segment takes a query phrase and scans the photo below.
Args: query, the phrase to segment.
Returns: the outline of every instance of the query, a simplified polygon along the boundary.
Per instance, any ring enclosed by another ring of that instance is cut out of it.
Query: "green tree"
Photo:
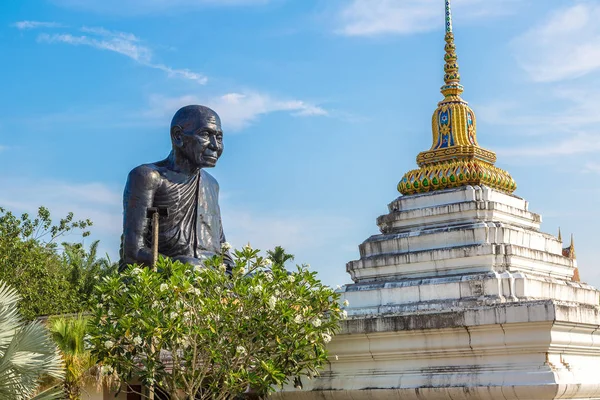
[[[275,265],[284,266],[287,261],[294,260],[294,256],[285,252],[285,249],[280,246],[276,246],[273,250],[268,250],[267,253],[268,257]]]
[[[170,395],[172,399],[232,399],[251,388],[261,396],[300,374],[315,375],[328,359],[325,347],[339,327],[339,320],[346,316],[339,304],[339,294],[319,281],[314,273],[300,265],[295,272],[288,272],[280,265],[271,265],[271,261],[260,256],[259,251],[247,246],[233,253],[235,266],[229,276],[221,256],[207,261],[204,269],[161,258],[156,270],[131,266],[121,274],[117,273],[105,278],[97,288],[97,307],[90,325],[93,352],[103,364],[104,371],[118,376],[125,385],[133,377],[139,378],[146,387],[160,389]]]
[[[65,398],[69,400],[76,400],[81,398],[81,392],[86,382],[92,382],[96,380],[96,359],[86,347],[85,341],[88,328],[89,318],[79,315],[75,317],[54,317],[49,319],[49,329],[53,339],[58,346],[61,353],[65,368],[65,375],[60,385],[62,388]]]
[[[45,327],[38,322],[24,323],[18,311],[17,305],[20,298],[16,291],[4,282],[0,282],[0,398],[5,399],[23,400],[28,399],[35,395],[38,386],[44,376],[59,378],[63,376],[62,363],[56,347],[52,341]],[[35,399],[58,399],[59,392],[51,390],[37,395]]]
[[[29,319],[41,315],[56,314],[70,312],[81,306],[65,272],[61,257],[58,253],[57,239],[72,231],[80,231],[83,237],[90,234],[86,230],[92,223],[88,220],[75,221],[71,212],[57,224],[53,224],[48,209],[40,207],[36,216],[32,218],[26,213],[19,217],[0,207],[0,279],[17,288],[22,298],[19,307],[22,315]]]
[[[103,258],[98,257],[98,241],[94,241],[87,251],[82,243],[63,243],[61,248],[57,243],[66,233],[79,233],[83,239],[91,233],[87,230],[93,223],[89,220],[75,220],[72,212],[53,225],[49,210],[44,207],[40,207],[36,216],[32,218],[26,213],[19,217],[0,207],[0,278],[10,284],[18,290],[23,299],[19,306],[23,315],[29,319],[42,315],[51,315],[83,311],[96,282],[105,275],[116,270],[117,264],[112,262],[107,256]]]
[[[63,243],[63,264],[67,273],[67,277],[79,300],[86,304],[92,292],[94,287],[102,277],[117,270],[119,264],[111,262],[108,255],[104,258],[98,258],[97,254],[98,250],[99,240],[93,241],[87,252],[82,243]]]

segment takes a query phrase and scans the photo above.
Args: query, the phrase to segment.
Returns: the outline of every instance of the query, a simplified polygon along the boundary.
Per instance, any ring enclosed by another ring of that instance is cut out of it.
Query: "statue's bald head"
[[[214,124],[220,128],[221,122],[217,113],[213,110],[205,106],[199,105],[190,105],[180,108],[175,114],[171,122],[171,128],[178,126],[182,128],[186,132],[198,125],[202,123]]]
[[[176,153],[190,161],[192,164],[198,167],[213,167],[216,163],[223,151],[223,135],[220,119],[216,112],[207,107],[199,105],[188,105],[178,110],[173,117],[171,124],[171,137],[173,148]]]

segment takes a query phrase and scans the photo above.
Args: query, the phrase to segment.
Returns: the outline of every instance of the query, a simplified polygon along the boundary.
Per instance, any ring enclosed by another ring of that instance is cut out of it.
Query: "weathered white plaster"
[[[310,380],[303,377],[303,390],[287,387],[274,396],[283,399],[518,399],[600,399],[600,292],[586,284],[572,281],[576,261],[562,255],[562,243],[553,236],[539,231],[541,217],[529,211],[526,200],[485,187],[466,187],[431,193],[400,197],[389,205],[389,213],[376,220],[382,233],[368,238],[360,247],[360,259],[347,263],[347,269],[355,283],[342,288],[342,298],[349,301],[348,318],[343,324],[342,330],[329,345],[330,362],[323,374]]]

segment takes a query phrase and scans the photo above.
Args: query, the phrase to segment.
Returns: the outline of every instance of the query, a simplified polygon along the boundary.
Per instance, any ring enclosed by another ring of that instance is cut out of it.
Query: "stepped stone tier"
[[[563,255],[562,243],[554,236],[540,231],[541,216],[530,211],[526,200],[486,186],[465,186],[459,188],[401,197],[389,204],[389,213],[377,219],[381,233],[373,236],[360,245],[360,259],[346,264],[354,283],[343,287],[343,297],[349,301],[348,317],[341,331],[330,344],[330,364],[320,376],[309,380],[302,378],[303,389],[288,388],[277,395],[281,399],[585,399],[600,398],[600,292],[588,285],[573,280],[577,260]]]
[[[444,96],[433,116],[433,146],[417,157],[418,169],[406,173],[397,186],[402,196],[389,204],[389,213],[378,218],[379,234],[370,237],[360,245],[360,259],[347,263],[347,271],[355,282],[342,288],[343,300],[349,300],[348,318],[329,346],[330,364],[321,375],[310,380],[302,378],[303,389],[287,387],[274,396],[281,399],[374,399],[534,400],[555,399],[600,399],[600,291],[579,281],[573,241],[564,249],[562,239],[540,231],[541,216],[529,211],[528,202],[512,194],[517,187],[509,173],[494,166],[496,154],[477,145],[475,113],[463,99],[452,28],[450,1],[446,0],[445,83],[441,90]]]

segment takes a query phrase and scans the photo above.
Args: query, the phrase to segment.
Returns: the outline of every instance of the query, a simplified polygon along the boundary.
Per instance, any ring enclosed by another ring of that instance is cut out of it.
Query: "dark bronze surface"
[[[222,227],[218,197],[219,187],[217,181],[204,170],[215,166],[223,151],[223,134],[219,116],[211,109],[198,105],[190,105],[180,109],[173,117],[170,130],[172,149],[167,158],[158,162],[140,165],[130,172],[125,186],[123,203],[124,207],[123,233],[121,247],[121,268],[128,264],[138,263],[148,266],[152,264],[152,236],[151,221],[147,216],[150,208],[154,208],[168,211],[159,213],[158,250],[161,255],[195,265],[202,265],[205,258],[221,253],[221,245],[225,240]],[[231,257],[226,252],[225,264],[232,265]]]

